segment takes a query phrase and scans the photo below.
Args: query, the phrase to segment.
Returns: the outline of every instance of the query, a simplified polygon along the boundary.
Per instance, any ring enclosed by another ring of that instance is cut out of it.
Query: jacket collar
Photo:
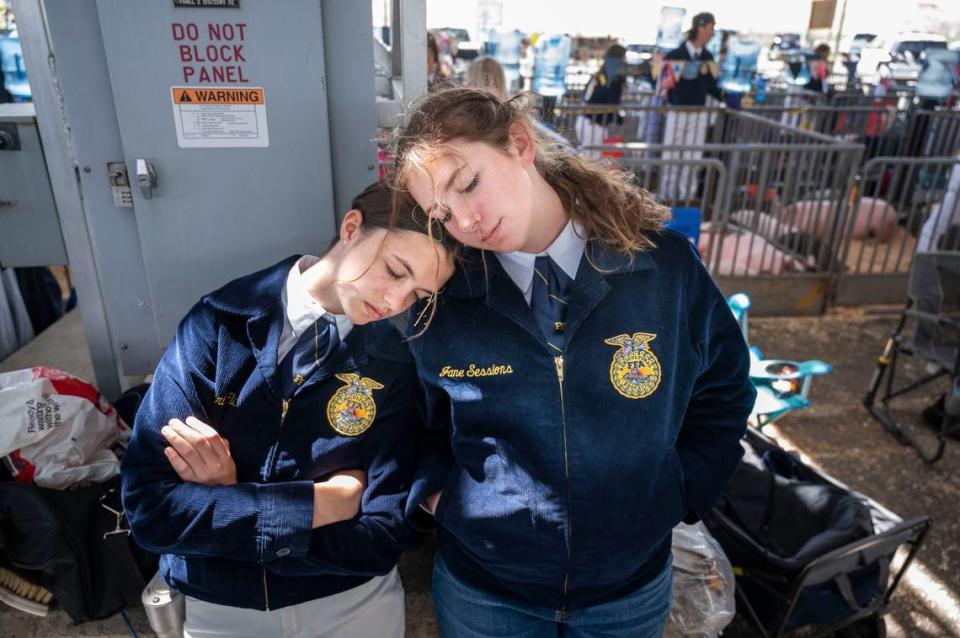
[[[503,278],[509,283],[513,283],[492,252],[473,249],[468,249],[465,253],[463,262],[444,290],[444,295],[454,298],[474,298],[486,295],[495,278]],[[596,240],[589,239],[575,280],[600,278],[605,279],[628,273],[652,269],[657,266],[648,251],[634,252],[632,261],[629,256],[607,250]]]
[[[289,271],[301,256],[294,255],[262,270],[234,280],[204,297],[203,302],[222,312],[250,318],[280,309],[282,319],[282,293]]]
[[[295,255],[267,268],[232,281],[216,291],[205,296],[202,301],[220,312],[236,316],[245,322],[247,338],[258,364],[269,385],[279,394],[279,384],[276,375],[278,364],[277,354],[279,341],[285,320],[282,293],[290,269],[300,259],[300,255]],[[330,369],[339,372],[355,370],[367,361],[364,339],[365,326],[355,326],[341,343]]]
[[[508,318],[540,341],[546,350],[550,350],[545,337],[539,327],[530,308],[521,292],[492,253],[481,251],[470,251],[466,257],[469,261],[462,266],[448,285],[445,294],[454,298],[470,298],[485,297],[491,309]],[[588,242],[574,281],[568,302],[566,335],[569,340],[590,313],[608,293],[611,287],[609,279],[635,272],[653,269],[657,266],[648,252],[636,252],[631,260],[629,256],[621,255],[605,250],[598,242],[592,240]]]

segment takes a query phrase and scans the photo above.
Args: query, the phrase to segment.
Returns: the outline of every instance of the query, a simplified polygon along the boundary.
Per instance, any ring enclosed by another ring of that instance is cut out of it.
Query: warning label
[[[269,147],[264,89],[256,87],[181,87],[173,86],[171,92],[178,145],[182,148],[210,148]]]
[[[174,87],[174,101],[181,104],[185,103],[206,104],[228,104],[232,105],[249,104],[264,104],[264,89],[254,88],[224,89],[204,88],[180,88]]]

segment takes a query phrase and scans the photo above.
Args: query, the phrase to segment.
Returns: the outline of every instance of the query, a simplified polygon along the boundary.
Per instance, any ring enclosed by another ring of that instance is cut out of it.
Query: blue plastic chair
[[[832,370],[832,366],[820,360],[795,361],[779,359],[765,359],[757,346],[750,346],[750,378],[757,391],[757,396],[753,410],[749,418],[751,424],[760,429],[772,423],[790,412],[808,407],[811,403],[809,395],[813,377],[824,375]],[[749,344],[748,316],[751,303],[749,296],[744,293],[737,293],[727,298],[727,304],[741,328],[745,341]]]
[[[678,207],[671,209],[673,215],[671,220],[665,224],[665,227],[681,233],[692,243],[694,247],[698,246],[702,216],[702,211],[698,208],[688,208]]]

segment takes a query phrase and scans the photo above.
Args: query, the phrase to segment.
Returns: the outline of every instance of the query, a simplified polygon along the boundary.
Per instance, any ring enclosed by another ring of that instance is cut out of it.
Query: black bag
[[[136,546],[120,513],[119,476],[105,483],[67,490],[48,489],[11,481],[0,483],[0,563],[12,566],[51,591],[59,604],[76,623],[108,617],[129,606],[138,605],[146,580],[157,570],[157,557]]]

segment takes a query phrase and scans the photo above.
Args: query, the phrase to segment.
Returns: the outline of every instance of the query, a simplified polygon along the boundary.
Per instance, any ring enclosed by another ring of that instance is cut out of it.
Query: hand
[[[191,415],[185,422],[173,418],[161,429],[161,433],[170,445],[164,449],[166,457],[182,480],[211,486],[237,484],[236,467],[231,455],[228,441],[212,428]]]
[[[359,513],[361,500],[363,493],[366,488],[366,474],[361,470],[354,469],[337,472],[326,480],[315,483],[314,494],[313,528],[319,527],[333,523],[352,519]]]
[[[441,490],[429,496],[425,501],[425,505],[428,510],[432,515],[436,515],[436,508],[439,501],[441,497],[443,492]]]

